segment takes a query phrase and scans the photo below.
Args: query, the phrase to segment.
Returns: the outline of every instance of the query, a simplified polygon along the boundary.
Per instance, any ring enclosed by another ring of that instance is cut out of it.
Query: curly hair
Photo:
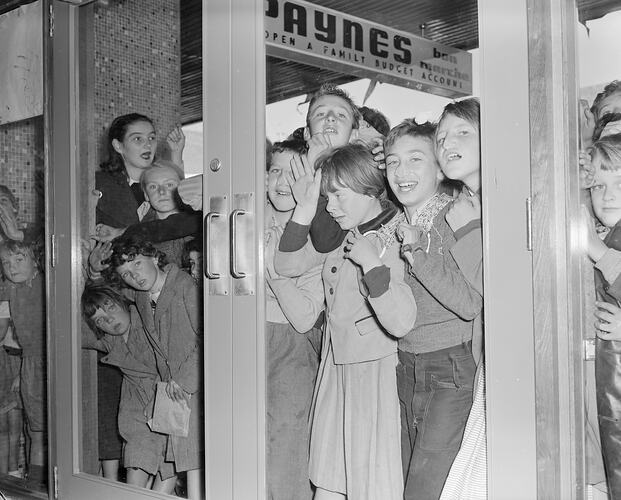
[[[106,280],[113,285],[121,286],[125,286],[117,272],[116,269],[126,263],[134,260],[137,256],[141,255],[145,257],[157,257],[157,265],[161,270],[168,262],[165,254],[159,250],[150,242],[135,236],[120,236],[112,241],[112,254],[108,260],[109,266],[102,273]]]

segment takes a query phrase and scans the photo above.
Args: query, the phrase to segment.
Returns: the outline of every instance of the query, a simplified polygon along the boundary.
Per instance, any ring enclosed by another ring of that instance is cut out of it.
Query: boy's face
[[[598,119],[600,119],[608,114],[613,113],[621,113],[621,91],[617,91],[608,96],[601,101],[599,105],[598,112]]]
[[[5,277],[13,283],[21,283],[29,281],[36,276],[37,272],[36,264],[32,257],[24,253],[11,253],[6,251],[0,252],[0,259]]]
[[[385,152],[386,174],[389,186],[399,201],[406,209],[409,216],[421,206],[435,193],[443,175],[435,156],[432,141],[428,138],[405,135],[397,138],[394,142]]]
[[[480,165],[480,155],[479,130],[469,122],[454,115],[448,114],[439,125],[436,134],[436,154],[438,161],[445,176],[450,179],[460,180],[470,187],[478,184]]]
[[[590,187],[593,212],[603,225],[610,228],[614,227],[621,219],[621,169],[616,171],[605,171],[600,168],[596,168],[592,187]]]
[[[116,268],[116,272],[120,275],[121,279],[130,287],[140,291],[150,291],[156,282],[160,271],[157,264],[159,258],[137,255],[133,260],[126,262]]]
[[[291,161],[294,157],[294,153],[290,151],[279,152],[273,153],[271,163],[267,175],[267,190],[268,198],[274,209],[280,212],[287,212],[291,211],[295,208],[296,203],[291,191],[291,188],[285,176],[291,172]]]
[[[347,187],[339,186],[336,191],[327,193],[327,197],[328,201],[326,209],[343,230],[350,230],[372,219],[377,214],[372,210],[377,207],[376,199],[370,196],[358,193]]]
[[[305,131],[305,137],[307,140],[311,137],[317,134],[324,134],[332,146],[336,147],[345,145],[357,137],[357,130],[353,128],[354,117],[350,106],[347,101],[340,97],[335,95],[323,95],[316,100],[308,111],[308,125]]]
[[[177,211],[178,209],[175,197],[175,193],[180,181],[179,176],[174,169],[167,167],[159,167],[148,171],[144,174],[145,178],[143,181],[145,196],[155,211],[160,215],[168,215]]]
[[[107,334],[112,335],[123,335],[130,329],[130,315],[128,311],[115,302],[109,299],[105,299],[103,303],[96,310],[91,319],[97,326],[101,330]]]
[[[113,147],[123,158],[126,165],[140,169],[145,169],[152,165],[157,145],[156,134],[153,125],[148,122],[142,121],[138,121],[129,125],[122,142],[115,139],[112,142]]]

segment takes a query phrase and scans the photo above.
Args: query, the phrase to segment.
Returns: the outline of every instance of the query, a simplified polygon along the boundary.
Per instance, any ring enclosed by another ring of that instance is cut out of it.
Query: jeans
[[[399,364],[397,368],[397,381],[401,410],[401,442],[405,485],[404,500],[434,500],[439,498],[445,481],[453,461],[459,449],[472,402],[474,378],[476,367],[469,342],[436,351],[418,354],[399,351]]]

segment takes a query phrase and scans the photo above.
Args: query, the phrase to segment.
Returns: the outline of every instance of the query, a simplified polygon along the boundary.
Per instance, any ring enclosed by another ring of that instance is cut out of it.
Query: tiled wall
[[[112,120],[118,115],[135,112],[146,115],[154,120],[160,141],[159,155],[167,156],[164,137],[180,118],[180,61],[179,30],[180,19],[179,0],[141,0],[121,1],[108,1],[108,6],[96,6],[94,12],[94,66],[93,105],[94,141],[97,146],[96,165],[105,159],[105,133]]]
[[[22,223],[32,223],[44,214],[43,197],[43,182],[44,172],[43,149],[43,121],[41,116],[0,126],[0,184],[6,185],[11,190],[18,200],[19,204],[18,220]]]

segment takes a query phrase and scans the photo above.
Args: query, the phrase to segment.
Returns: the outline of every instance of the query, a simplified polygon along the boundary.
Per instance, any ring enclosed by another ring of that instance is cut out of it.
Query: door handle
[[[211,244],[211,224],[213,219],[221,216],[220,212],[209,212],[206,216],[204,220],[204,247],[206,255],[204,273],[207,279],[218,279],[221,277],[220,273],[211,270],[211,260],[210,256]]]
[[[231,238],[231,273],[233,277],[237,279],[244,278],[248,275],[244,272],[239,270],[238,267],[238,258],[237,245],[238,241],[237,236],[237,223],[238,217],[245,215],[247,212],[243,209],[234,209],[231,214],[231,232],[230,230]]]

